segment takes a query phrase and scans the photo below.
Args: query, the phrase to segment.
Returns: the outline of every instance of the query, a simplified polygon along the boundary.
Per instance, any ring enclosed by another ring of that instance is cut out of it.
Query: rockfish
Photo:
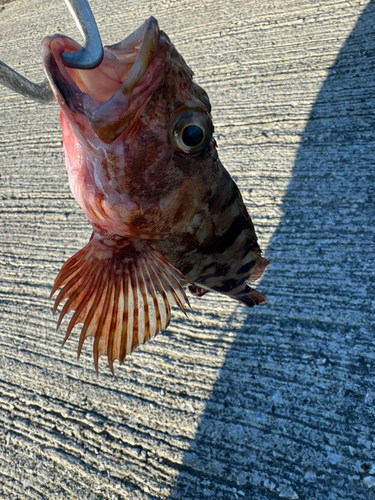
[[[67,328],[65,342],[76,324],[83,323],[79,341],[78,357],[86,337],[94,336],[93,355],[97,371],[99,356],[107,354],[111,371],[116,358],[121,365],[127,354],[169,325],[172,305],[177,304],[183,312],[188,300],[183,288],[186,284],[193,295],[200,296],[211,290],[227,295],[250,307],[264,302],[267,298],[247,284],[262,275],[268,262],[262,257],[253,225],[236,185],[219,160],[213,133],[210,102],[206,92],[193,81],[193,73],[152,16],[136,31],[120,43],[105,47],[103,61],[97,68],[90,70],[71,69],[63,64],[62,53],[80,50],[80,45],[65,35],[48,36],[41,42],[45,71],[61,109],[63,144],[70,189],[94,229],[87,245],[64,264],[55,281],[51,296],[61,287],[53,310],[66,298],[57,326],[68,311],[74,311]]]

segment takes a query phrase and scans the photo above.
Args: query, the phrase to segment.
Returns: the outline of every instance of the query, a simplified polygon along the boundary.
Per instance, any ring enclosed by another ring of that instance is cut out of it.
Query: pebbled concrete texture
[[[292,0],[263,2],[236,0],[124,1],[91,1],[104,43],[112,43],[124,38],[152,13],[167,32],[211,98],[219,156],[240,187],[268,259],[274,261],[257,287],[270,299],[267,304],[250,310],[213,293],[192,301],[193,309],[187,321],[177,310],[169,330],[131,355],[112,377],[104,359],[100,363],[100,376],[95,375],[88,341],[80,360],[76,361],[77,333],[60,349],[63,333],[56,332],[49,293],[54,279],[63,262],[86,243],[90,234],[88,223],[69,192],[63,161],[57,105],[40,106],[0,87],[0,498],[169,499],[232,499],[375,500],[375,430],[374,263],[375,67],[375,2]],[[17,0],[5,4],[0,12],[0,58],[29,78],[41,81],[43,76],[38,46],[43,35],[59,31],[81,40],[63,1]]]

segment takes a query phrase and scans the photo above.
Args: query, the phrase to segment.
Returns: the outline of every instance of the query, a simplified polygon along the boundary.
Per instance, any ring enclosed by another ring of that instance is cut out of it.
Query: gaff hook
[[[80,69],[92,69],[98,66],[101,62],[103,58],[103,47],[95,20],[87,0],[65,0],[66,3],[84,39],[83,49],[75,52],[65,53],[62,56],[64,64],[70,67]],[[22,95],[35,101],[46,104],[54,100],[54,96],[47,78],[41,83],[36,84],[28,80],[12,69],[4,63],[0,61],[0,84],[1,84]]]

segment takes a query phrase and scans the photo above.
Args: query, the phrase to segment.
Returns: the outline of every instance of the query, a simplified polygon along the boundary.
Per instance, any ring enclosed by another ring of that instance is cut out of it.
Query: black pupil
[[[192,124],[187,126],[183,129],[182,136],[182,140],[185,145],[189,147],[195,147],[199,145],[202,141],[204,137],[204,132],[202,128],[198,126]]]

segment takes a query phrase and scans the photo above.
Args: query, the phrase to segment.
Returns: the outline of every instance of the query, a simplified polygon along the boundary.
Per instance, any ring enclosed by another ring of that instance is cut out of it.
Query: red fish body
[[[67,298],[60,316],[59,324],[67,311],[74,311],[66,333],[65,341],[76,323],[83,323],[78,351],[87,336],[94,336],[94,358],[97,369],[100,354],[107,354],[111,370],[115,359],[121,363],[134,348],[167,327],[170,319],[170,305],[175,303],[183,310],[187,299],[182,286],[188,284],[191,292],[198,297],[211,290],[225,294],[251,307],[266,300],[264,296],[249,287],[248,283],[260,277],[268,262],[262,258],[254,229],[238,188],[218,159],[207,94],[192,80],[193,74],[153,17],[120,44],[105,48],[103,63],[93,70],[78,70],[65,67],[60,56],[64,52],[79,50],[80,46],[69,38],[62,36],[47,37],[43,42],[43,53],[46,72],[60,106],[65,158],[71,190],[93,228],[91,240],[84,248],[65,263],[56,279],[52,293],[62,286],[54,307]]]

